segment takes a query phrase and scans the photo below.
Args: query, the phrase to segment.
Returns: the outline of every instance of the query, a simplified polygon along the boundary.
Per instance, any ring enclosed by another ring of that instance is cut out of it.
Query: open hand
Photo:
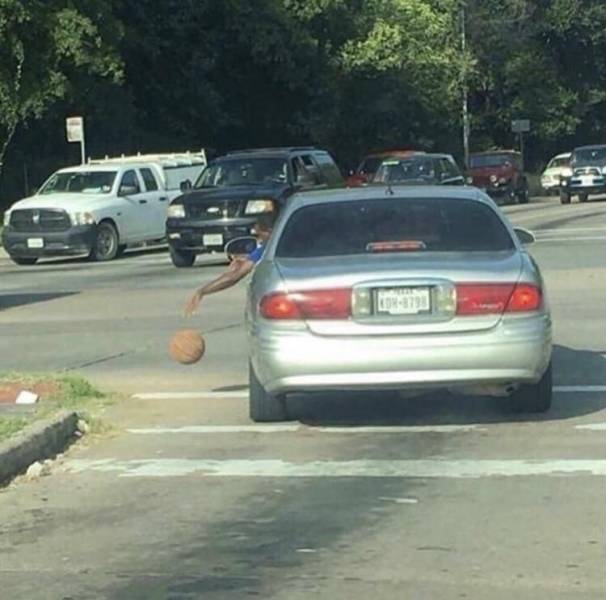
[[[198,308],[203,296],[199,291],[196,291],[191,297],[188,301],[184,309],[184,313],[185,317],[191,317],[195,313]]]

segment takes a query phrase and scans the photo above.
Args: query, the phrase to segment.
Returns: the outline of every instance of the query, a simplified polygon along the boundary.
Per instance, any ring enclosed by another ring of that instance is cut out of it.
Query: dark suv
[[[222,252],[226,243],[235,238],[250,235],[259,214],[268,213],[277,215],[281,207],[293,193],[299,191],[344,186],[344,180],[332,157],[325,151],[310,147],[287,147],[236,151],[216,159],[210,163],[200,175],[192,188],[173,200],[169,208],[166,230],[172,261],[178,267],[192,266],[198,253]]]
[[[521,153],[513,150],[499,150],[486,152],[470,154],[468,175],[471,179],[470,183],[484,191],[497,202],[510,203],[527,203],[529,199],[529,189],[528,182],[523,170]]]
[[[574,148],[571,158],[572,175],[560,178],[560,200],[562,204],[570,204],[572,195],[577,195],[580,202],[586,202],[590,195],[597,195],[606,193],[606,145],[593,145]]]

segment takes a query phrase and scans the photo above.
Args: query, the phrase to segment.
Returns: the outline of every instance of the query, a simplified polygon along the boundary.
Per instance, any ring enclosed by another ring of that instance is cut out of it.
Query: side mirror
[[[246,236],[246,237],[235,238],[225,245],[225,253],[229,255],[248,255],[256,249],[258,244],[257,239],[253,237]]]
[[[192,183],[188,178],[187,180],[181,181],[180,184],[180,190],[182,193],[186,193],[192,189]]]
[[[139,189],[137,186],[127,185],[122,185],[119,190],[119,191],[118,195],[122,197],[133,195],[135,195],[139,193]]]
[[[529,231],[523,228],[515,227],[514,231],[520,243],[524,245],[528,245],[534,243],[536,239],[534,235]]]

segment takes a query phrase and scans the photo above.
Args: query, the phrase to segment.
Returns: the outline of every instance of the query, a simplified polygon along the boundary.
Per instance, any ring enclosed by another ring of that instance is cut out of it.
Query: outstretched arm
[[[224,290],[236,284],[254,269],[254,262],[247,258],[236,258],[230,265],[227,271],[215,279],[198,289],[189,300],[185,308],[185,316],[189,317],[195,312],[204,296]]]

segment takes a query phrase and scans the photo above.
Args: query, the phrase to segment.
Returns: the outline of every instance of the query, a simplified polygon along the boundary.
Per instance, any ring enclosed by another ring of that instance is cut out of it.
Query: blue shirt
[[[264,245],[259,245],[255,250],[248,255],[249,260],[250,260],[256,265],[261,259],[263,255],[264,251]]]

